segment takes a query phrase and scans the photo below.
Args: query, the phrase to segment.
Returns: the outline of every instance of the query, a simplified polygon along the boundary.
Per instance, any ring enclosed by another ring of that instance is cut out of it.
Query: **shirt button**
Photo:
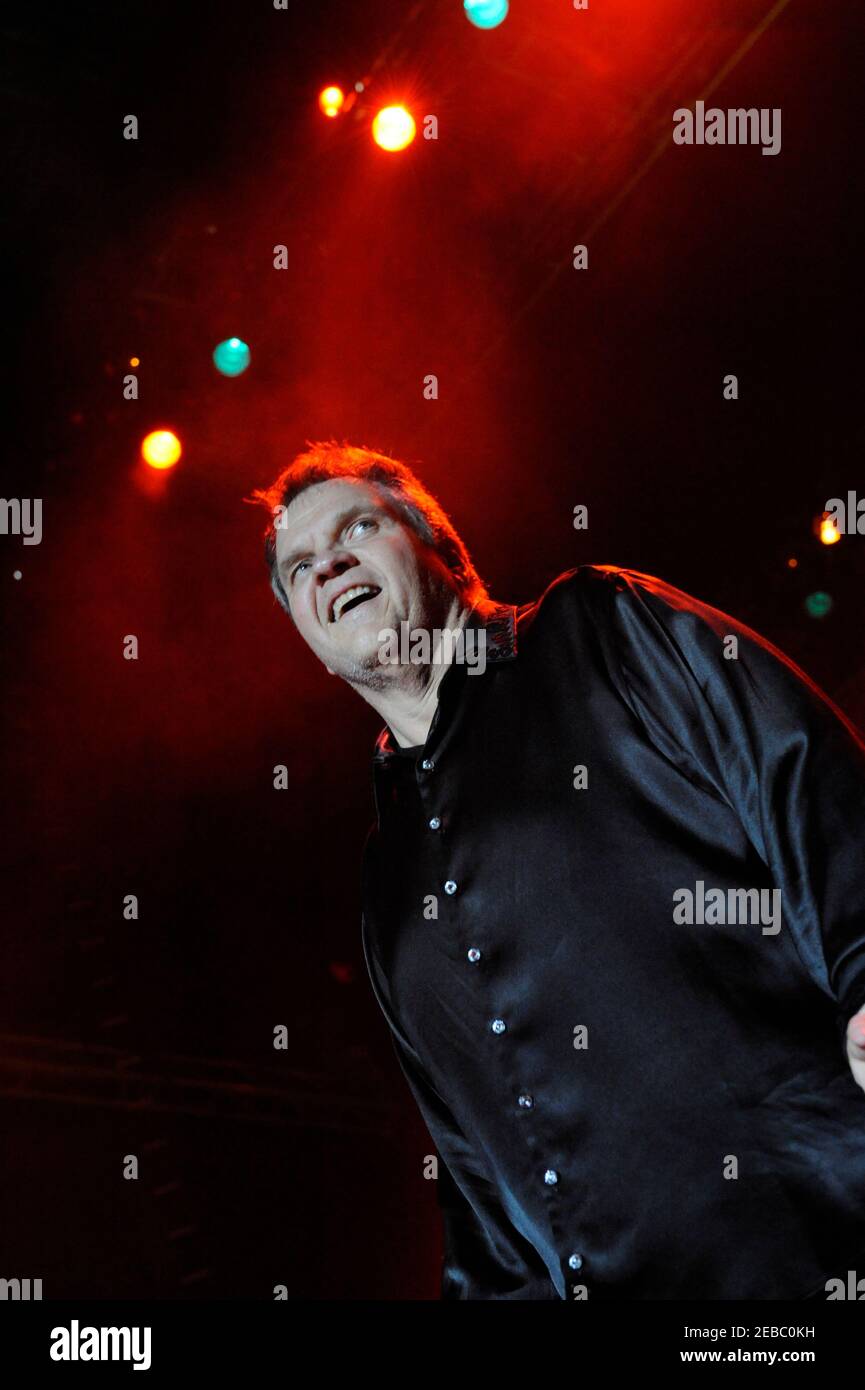
[[[577,1253],[573,1253],[568,1258],[568,1264],[571,1269],[578,1270],[582,1267],[583,1261],[582,1257]]]
[[[555,1169],[547,1169],[544,1175],[544,1180],[546,1184],[552,1186],[557,1184],[558,1180],[558,1175]]]
[[[428,758],[424,758],[421,763],[421,768],[425,771],[432,771],[434,767],[434,760]]]
[[[441,820],[439,816],[433,816],[429,821],[429,828],[434,831],[439,829],[441,825]]]
[[[475,963],[481,959],[481,953],[479,949],[473,947],[468,949],[467,954],[467,958],[471,963]]]
[[[506,1030],[506,1024],[504,1020],[500,1019],[494,1019],[491,1024],[491,1030],[496,1034],[503,1034]]]
[[[532,1095],[528,1093],[523,1093],[518,1098],[518,1105],[522,1108],[531,1109],[534,1103]]]
[[[455,894],[457,890],[457,886],[456,882],[452,880],[447,880],[444,885],[444,891],[449,895]]]

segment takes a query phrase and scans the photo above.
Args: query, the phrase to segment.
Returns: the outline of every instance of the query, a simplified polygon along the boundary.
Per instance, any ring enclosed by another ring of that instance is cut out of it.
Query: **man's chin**
[[[390,672],[388,667],[382,665],[380,658],[380,644],[375,640],[366,645],[358,643],[357,650],[328,655],[325,659],[328,668],[336,675],[352,684],[379,689],[386,688]]]

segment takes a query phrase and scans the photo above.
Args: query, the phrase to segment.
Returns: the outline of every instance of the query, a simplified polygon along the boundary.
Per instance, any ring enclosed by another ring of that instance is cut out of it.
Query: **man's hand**
[[[847,1052],[853,1076],[859,1086],[865,1091],[865,1005],[861,1010],[849,1020],[847,1031]]]

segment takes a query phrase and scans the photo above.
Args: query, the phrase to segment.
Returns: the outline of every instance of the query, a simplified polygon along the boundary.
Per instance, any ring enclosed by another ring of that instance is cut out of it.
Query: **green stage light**
[[[807,596],[805,603],[805,607],[809,616],[815,618],[822,618],[830,613],[834,605],[831,595],[823,591],[817,591]]]
[[[249,367],[251,355],[248,345],[235,336],[219,343],[213,352],[213,360],[216,367],[224,376],[233,377],[240,375]]]
[[[474,26],[481,29],[491,29],[499,26],[507,16],[509,7],[508,0],[464,0],[464,9],[467,17]]]

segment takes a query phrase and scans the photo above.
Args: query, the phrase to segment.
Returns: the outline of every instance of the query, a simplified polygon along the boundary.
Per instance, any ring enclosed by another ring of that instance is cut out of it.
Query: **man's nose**
[[[322,584],[331,578],[339,575],[358,563],[355,558],[343,550],[330,550],[317,557],[313,564],[314,571],[318,580]]]

